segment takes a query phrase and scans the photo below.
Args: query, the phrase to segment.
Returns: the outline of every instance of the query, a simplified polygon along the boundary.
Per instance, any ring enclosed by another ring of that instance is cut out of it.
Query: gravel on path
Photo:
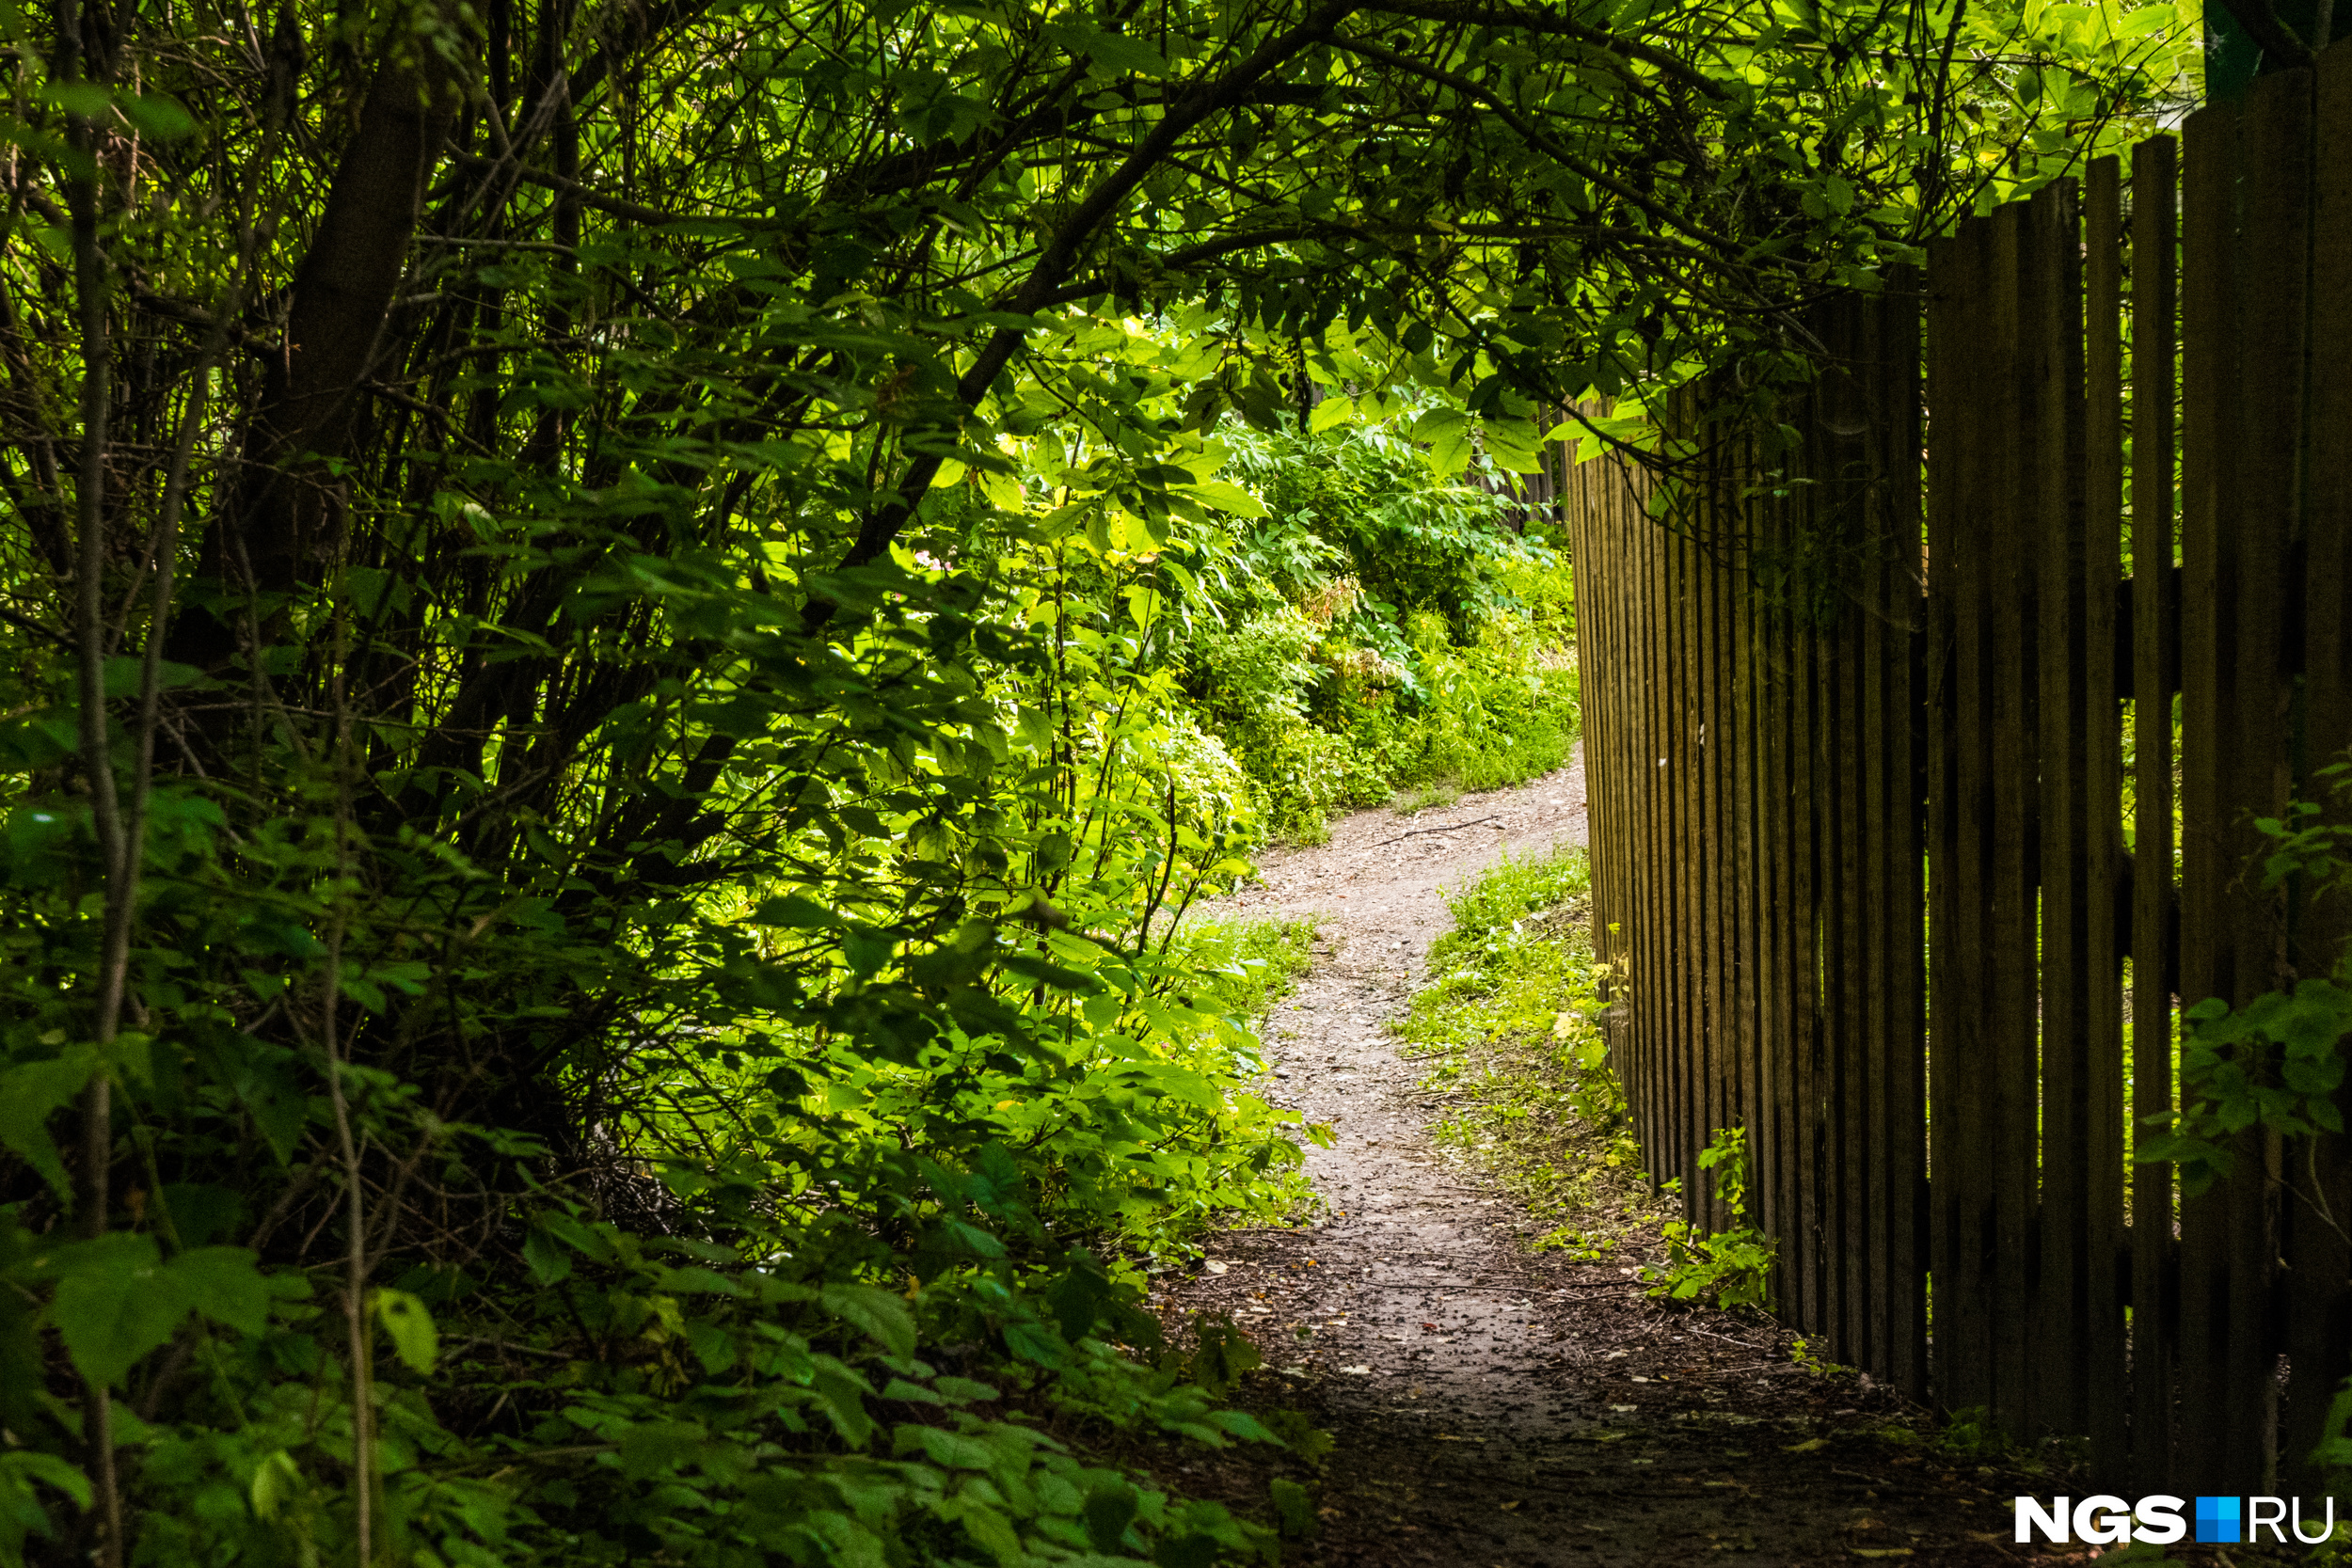
[[[1234,1229],[1212,1241],[1204,1266],[1163,1278],[1152,1303],[1175,1328],[1193,1313],[1231,1314],[1266,1361],[1237,1398],[1261,1408],[1306,1411],[1339,1445],[1320,1471],[1286,1465],[1315,1490],[1321,1528],[1284,1560],[1325,1568],[1671,1563],[1721,1551],[1758,1565],[1894,1560],[1963,1566],[2035,1560],[2008,1541],[2018,1476],[1886,1429],[1924,1421],[1892,1392],[1851,1374],[1822,1375],[1792,1361],[1787,1333],[1756,1318],[1667,1307],[1645,1296],[1633,1272],[1649,1253],[1637,1242],[1597,1265],[1526,1249],[1534,1228],[1515,1201],[1437,1150],[1426,1131],[1440,1110],[1391,1035],[1449,919],[1441,890],[1461,887],[1501,856],[1584,842],[1585,800],[1581,761],[1532,784],[1414,815],[1365,812],[1333,825],[1328,844],[1267,854],[1261,881],[1225,902],[1229,911],[1319,917],[1316,964],[1264,1024],[1277,1100],[1334,1130],[1334,1147],[1308,1150],[1308,1166],[1327,1212],[1295,1227]],[[1264,1465],[1238,1452],[1231,1460],[1182,1465],[1181,1488],[1247,1506],[1264,1496]]]

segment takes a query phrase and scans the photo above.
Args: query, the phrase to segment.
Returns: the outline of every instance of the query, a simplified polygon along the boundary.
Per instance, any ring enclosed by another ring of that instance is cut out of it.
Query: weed
[[[1594,959],[1585,912],[1590,874],[1582,850],[1506,859],[1448,899],[1455,927],[1431,947],[1432,982],[1417,995],[1402,1030],[1409,1055],[1427,1064],[1424,1087],[1458,1093],[1458,1104],[1433,1130],[1438,1142],[1486,1169],[1527,1206],[1543,1231],[1534,1244],[1589,1261],[1611,1256],[1624,1235],[1652,1220],[1622,1089],[1607,1064],[1607,1049],[1597,1023],[1604,967]]]
[[[1776,1261],[1776,1243],[1742,1223],[1746,1219],[1747,1159],[1744,1127],[1721,1129],[1697,1159],[1702,1169],[1712,1171],[1716,1197],[1735,1223],[1730,1229],[1709,1232],[1694,1222],[1676,1220],[1663,1227],[1669,1248],[1668,1261],[1645,1272],[1650,1296],[1679,1301],[1705,1300],[1725,1307],[1748,1306],[1770,1309],[1772,1273]]]
[[[1954,1411],[1938,1437],[1938,1446],[1948,1453],[1964,1458],[2001,1459],[2013,1455],[2013,1446],[1993,1418],[1988,1408],[1978,1406]],[[1791,1354],[1802,1364],[1812,1366],[1805,1354],[1806,1340],[1797,1339]]]
[[[1172,951],[1190,970],[1214,976],[1208,994],[1195,999],[1197,1005],[1210,1011],[1239,1019],[1260,1019],[1290,991],[1295,979],[1311,966],[1317,926],[1315,918],[1222,919],[1195,917],[1183,923],[1172,942]]]
[[[1443,780],[1427,785],[1401,790],[1391,799],[1389,805],[1391,810],[1400,816],[1411,816],[1424,810],[1447,807],[1458,802],[1461,795],[1459,780]]]

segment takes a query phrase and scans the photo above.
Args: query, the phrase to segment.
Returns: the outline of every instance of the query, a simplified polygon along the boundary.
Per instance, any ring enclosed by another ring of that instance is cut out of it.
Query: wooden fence
[[[1950,1410],[1983,1408],[2013,1435],[2088,1434],[2104,1486],[2119,1491],[2319,1491],[2303,1465],[2352,1354],[2352,1153],[2345,1139],[2246,1135],[2232,1181],[2183,1201],[2169,1165],[2132,1165],[2137,1121],[2174,1104],[2178,1008],[2211,995],[2239,1002],[2330,967],[2352,929],[2345,900],[2261,887],[2259,818],[2328,792],[2315,771],[2352,745],[2352,55],[2338,46],[2312,71],[2262,79],[2246,106],[2207,106],[2168,137],[1963,226],[1931,250],[1925,277],[1827,307],[1814,319],[1826,372],[1792,422],[1802,445],[1778,458],[1691,420],[1704,473],[1670,519],[1652,518],[1645,483],[1611,460],[1579,465],[1563,493],[1578,565],[1597,942],[1617,971],[1613,1048],[1656,1177],[1681,1180],[1693,1214],[1724,1224],[1695,1157],[1722,1128],[1747,1129],[1753,1222],[1780,1243],[1780,1310],[1845,1361]]]

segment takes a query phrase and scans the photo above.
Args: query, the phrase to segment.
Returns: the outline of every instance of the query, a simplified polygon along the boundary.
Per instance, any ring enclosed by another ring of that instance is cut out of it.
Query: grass
[[[1544,1232],[1534,1244],[1593,1261],[1612,1255],[1624,1236],[1659,1219],[1643,1179],[1623,1092],[1608,1066],[1600,1027],[1599,974],[1588,929],[1589,871],[1581,849],[1504,860],[1448,900],[1456,927],[1430,951],[1431,982],[1416,995],[1401,1030],[1410,1057],[1427,1064],[1423,1088],[1448,1095],[1454,1102],[1432,1132],[1438,1142],[1496,1180],[1523,1203]]]
[[[1242,1022],[1255,1022],[1290,991],[1296,978],[1311,967],[1317,925],[1312,918],[1217,919],[1194,917],[1180,927],[1175,945],[1176,954],[1215,976],[1207,992],[1193,999],[1198,1006]]]
[[[1427,809],[1449,807],[1457,802],[1462,795],[1459,781],[1448,779],[1419,787],[1400,790],[1391,798],[1389,808],[1395,814],[1408,816]]]

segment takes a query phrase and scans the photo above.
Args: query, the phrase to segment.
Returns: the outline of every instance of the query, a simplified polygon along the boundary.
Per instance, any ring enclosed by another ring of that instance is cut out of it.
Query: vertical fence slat
[[[1755,617],[1755,658],[1764,689],[1759,701],[1758,811],[1763,882],[1759,895],[1760,1061],[1765,1119],[1762,1138],[1754,1141],[1760,1188],[1768,1195],[1766,1234],[1781,1239],[1774,1291],[1785,1318],[1795,1323],[1797,1205],[1792,1061],[1794,1002],[1789,934],[1791,921],[1792,799],[1788,758],[1789,685],[1784,613],[1775,606],[1760,606]],[[1785,556],[1788,510],[1784,494],[1771,494],[1757,500],[1757,532],[1768,565],[1775,567]],[[1784,467],[1791,458],[1783,451],[1772,460]]]
[[[1741,1032],[1737,1010],[1738,975],[1735,889],[1739,874],[1736,788],[1740,753],[1736,731],[1734,610],[1740,591],[1730,571],[1736,515],[1729,499],[1736,478],[1733,453],[1717,443],[1707,534],[1707,570],[1709,586],[1709,688],[1706,734],[1708,768],[1709,899],[1708,1041],[1714,1079],[1712,1129],[1732,1128],[1742,1124]],[[1733,1222],[1728,1211],[1717,1204],[1718,1227],[1728,1227]]]
[[[2308,285],[2311,74],[2295,71],[2263,78],[2249,96],[2242,134],[2241,342],[2260,342],[2262,352],[2239,355],[2239,485],[2225,537],[2234,556],[2237,601],[2230,662],[2236,689],[2221,755],[2226,816],[2218,821],[2230,879],[2226,893],[2236,948],[2228,990],[2241,1003],[2283,983],[2286,954],[2280,899],[2259,892],[2256,868],[2269,847],[2250,819],[2281,815],[2292,788],[2293,684],[2287,673],[2284,634],[2294,578],[2289,560],[2302,477],[2302,376],[2279,370],[2304,364]],[[2276,1135],[2257,1135],[2228,1187],[2230,1277],[2226,1380],[2232,1391],[2221,1421],[2234,1460],[2226,1475],[2249,1490],[2271,1482],[2278,1409],[2272,1305],[2279,1219],[2267,1187],[2280,1155]]]
[[[1644,1149],[1665,1148],[1665,1113],[1661,1105],[1661,1022],[1665,1017],[1664,972],[1658,954],[1665,940],[1665,911],[1661,900],[1668,875],[1665,805],[1659,795],[1663,784],[1663,757],[1659,757],[1659,705],[1665,701],[1665,684],[1656,677],[1664,655],[1663,571],[1659,571],[1659,537],[1632,516],[1625,521],[1641,610],[1637,613],[1637,686],[1630,695],[1640,716],[1633,765],[1642,818],[1642,879],[1635,905],[1635,969],[1632,973],[1632,1025],[1640,1036],[1640,1131]]]
[[[1988,325],[1992,338],[2010,350],[1995,359],[2014,395],[2006,411],[2012,422],[1988,456],[1994,495],[1987,518],[1985,586],[1993,610],[1988,662],[1993,702],[1990,729],[1992,865],[1985,1004],[1990,1041],[1979,1069],[1991,1073],[1993,1190],[1996,1239],[1990,1250],[1994,1319],[1993,1376],[1997,1404],[2013,1436],[2030,1434],[2036,1410],[2032,1384],[2036,1319],[2031,1265],[2040,1260],[2033,1230],[2038,1180],[2039,997],[2035,958],[2038,901],[2030,853],[2036,837],[2036,624],[2032,614],[2036,538],[2030,524],[2040,501],[2038,395],[2044,389],[2025,360],[2031,298],[2042,281],[2029,222],[2032,204],[2011,204],[1993,214],[1996,242]]]
[[[1820,972],[1821,848],[1819,639],[1810,625],[1800,619],[1792,624],[1790,731],[1791,873],[1788,915],[1794,1010],[1791,1071],[1797,1205],[1794,1233],[1798,1310],[1802,1321],[1826,1332],[1829,1323],[1823,1286],[1822,1015]],[[1812,486],[1792,495],[1790,545],[1820,526],[1820,501]],[[1816,449],[1807,431],[1807,456]]]
[[[1886,436],[1903,409],[1893,398],[1888,327],[1898,282],[1890,278],[1890,294],[1860,309],[1855,352],[1864,484],[1858,502],[1862,549],[1858,589],[1858,750],[1865,772],[1858,807],[1860,893],[1855,913],[1860,931],[1862,1061],[1853,1091],[1859,1106],[1860,1197],[1865,1207],[1856,1315],[1864,1347],[1858,1365],[1891,1378],[1895,1346],[1889,1311],[1910,1288],[1891,1268],[1896,1238],[1894,1212],[1901,1185],[1888,1160],[1897,1112],[1887,1071],[1905,1047],[1896,1036],[1899,1005],[1887,935],[1899,919],[1891,896],[1890,834],[1901,806],[1890,788],[1899,718],[1888,709],[1887,648],[1900,634],[1888,625],[1893,601],[1886,583],[1898,554],[1883,493],[1895,471]]]
[[[1833,633],[1834,693],[1828,750],[1831,760],[1828,818],[1835,846],[1829,1014],[1835,1031],[1825,1116],[1834,1145],[1826,1168],[1831,1179],[1836,1252],[1831,1260],[1840,1360],[1867,1366],[1871,1352],[1866,1321],[1870,1238],[1868,1145],[1868,992],[1874,981],[1864,958],[1863,833],[1867,764],[1863,753],[1862,655],[1867,609],[1849,581],[1840,581]],[[1835,526],[1857,546],[1846,560],[1858,562],[1867,548],[1867,399],[1858,378],[1867,372],[1862,352],[1861,316],[1867,302],[1857,296],[1836,301],[1832,344],[1844,364],[1819,393],[1829,401],[1823,436],[1830,474],[1836,476]]]
[[[1932,911],[1937,954],[1931,974],[1931,1188],[1936,1320],[1932,1370],[1944,1402],[1953,1410],[1985,1409],[1993,1403],[1991,1261],[1993,1251],[1991,1131],[1986,927],[1990,883],[1989,682],[1983,676],[1989,613],[1984,586],[1991,494],[1988,428],[1995,383],[1990,356],[1977,353],[1994,257],[1994,225],[1971,219],[1931,257],[1931,386],[1930,582],[1936,591],[1928,665],[1938,752],[1931,768],[1933,822]]]
[[[2054,182],[2034,198],[2026,251],[2036,271],[2028,303],[2037,423],[2032,451],[2034,497],[2027,515],[2040,559],[2035,626],[2039,767],[2033,873],[2041,896],[2040,968],[2042,1085],[2040,1200],[2036,1208],[2042,1267],[2031,1285],[2038,1312],[2037,1423],[2046,1431],[2082,1432],[2088,1416],[2090,1113],[2088,1006],[2085,769],[2083,477],[2079,234],[2074,182]]]
[[[1674,708],[1666,755],[1676,837],[1673,965],[1669,979],[1674,1000],[1676,1134],[1670,1171],[1683,1181],[1684,1213],[1692,1214],[1701,1192],[1692,1156],[1705,1104],[1703,1074],[1703,1020],[1699,1006],[1705,969],[1704,923],[1700,915],[1702,843],[1700,830],[1702,769],[1698,753],[1700,657],[1699,578],[1691,539],[1677,527],[1670,545],[1674,617],[1672,629]]]
[[[1885,1251],[1883,1375],[1912,1399],[1926,1397],[1926,960],[1922,928],[1925,776],[1917,640],[1921,623],[1921,277],[1914,268],[1898,268],[1891,276],[1879,320],[1880,497],[1889,546],[1882,572],[1881,667],[1884,682],[1879,700],[1889,763],[1877,796],[1886,813],[1882,838],[1883,903],[1873,918],[1881,945],[1883,984],[1883,1083],[1874,1100],[1882,1117]]]
[[[2181,518],[2182,727],[2180,740],[2182,894],[2179,994],[2188,1004],[2217,993],[2229,985],[2221,920],[2222,888],[2230,874],[2218,827],[2226,812],[2221,759],[2227,684],[2228,614],[2234,609],[2233,583],[2223,578],[2222,527],[2235,466],[2230,404],[2238,392],[2229,368],[2235,338],[2233,201],[2239,115],[2234,104],[2216,103],[2197,111],[2184,125]],[[2208,1194],[2180,1202],[2180,1401],[2191,1417],[2181,1424],[2176,1450],[2180,1473],[2201,1488],[2220,1488],[2239,1471],[2217,1414],[2226,1397],[2230,1220],[2224,1195]]]
[[[2314,165],[2308,479],[2305,491],[2304,590],[2305,775],[2297,795],[2331,807],[2333,819],[2343,821],[2344,797],[2332,798],[2317,770],[2340,759],[2352,742],[2352,51],[2339,46],[2323,55],[2318,70]],[[2280,1423],[2281,1492],[2316,1498],[2325,1484],[2307,1461],[2321,1437],[2330,1396],[2352,1367],[2352,1244],[2317,1218],[2314,1203],[2324,1203],[2343,1224],[2352,1213],[2352,1148],[2341,1133],[2289,1152],[2285,1167],[2316,1191],[2287,1205],[2288,1329],[2283,1347],[2292,1370]],[[2314,900],[2301,911],[2294,963],[2301,975],[2324,974],[2340,958],[2352,926],[2352,910],[2342,901]],[[2352,1497],[2337,1496],[2339,1518],[2352,1511]],[[2352,1105],[2352,1090],[2339,1090],[2338,1106]]]
[[[1728,885],[1724,800],[1726,743],[1724,705],[1729,692],[1722,619],[1725,599],[1719,555],[1721,540],[1721,456],[1709,461],[1703,519],[1699,519],[1692,552],[1696,581],[1699,689],[1696,733],[1699,854],[1693,858],[1700,879],[1698,917],[1705,958],[1697,981],[1703,1092],[1697,1134],[1701,1145],[1736,1118],[1730,1096],[1736,1079],[1731,1058],[1732,1042],[1724,991],[1728,937],[1722,900]],[[1731,1221],[1716,1196],[1710,1177],[1693,1166],[1689,1180],[1701,1196],[1710,1229],[1727,1228]]]
[[[1739,1122],[1746,1133],[1751,1177],[1747,1196],[1750,1225],[1765,1235],[1772,1235],[1768,1192],[1753,1176],[1763,1168],[1762,1142],[1767,1116],[1762,1049],[1765,1037],[1761,980],[1764,946],[1759,890],[1763,876],[1759,850],[1760,801],[1764,780],[1759,765],[1760,718],[1756,700],[1760,679],[1756,657],[1756,596],[1749,589],[1754,562],[1754,512],[1744,493],[1756,480],[1753,433],[1742,433],[1732,459],[1732,492],[1725,512],[1730,532],[1725,553],[1731,577],[1729,646],[1731,663],[1733,772],[1731,802],[1736,861],[1731,911],[1737,980],[1733,1001],[1741,1076]]]
[[[2128,1458],[2125,1387],[2122,1236],[2126,1148],[2122,1008],[2123,910],[2120,898],[2122,731],[2118,696],[2116,610],[2121,578],[2122,473],[2122,171],[2120,159],[2099,158],[2090,166],[2086,198],[2084,482],[2080,656],[2084,721],[2079,736],[2082,859],[2086,1159],[2086,1327],[2082,1377],[2085,1426],[2101,1473],[2121,1475]]]
[[[2173,992],[2177,964],[2173,860],[2173,698],[2178,677],[2173,474],[2177,286],[2177,143],[2163,136],[2134,149],[2132,234],[2134,468],[2132,507],[2134,737],[2132,1108],[2136,1125],[2171,1110]],[[2170,1485],[2179,1304],[2170,1165],[2137,1165],[2132,1186],[2132,1484],[2137,1494],[2159,1492]]]

